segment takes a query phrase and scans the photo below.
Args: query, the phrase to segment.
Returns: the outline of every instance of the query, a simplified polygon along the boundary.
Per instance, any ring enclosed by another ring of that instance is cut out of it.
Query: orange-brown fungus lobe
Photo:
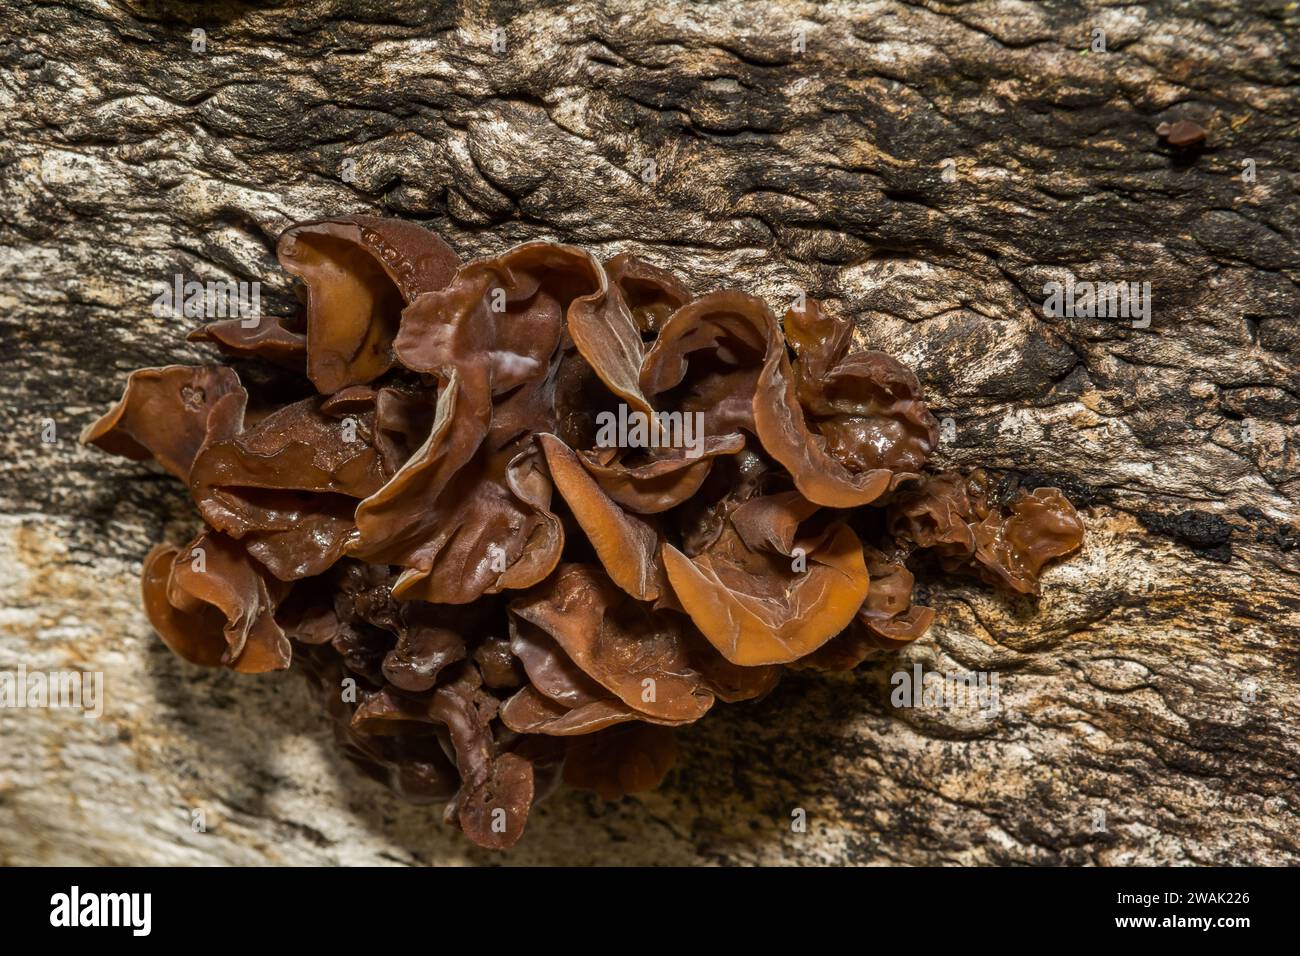
[[[928,463],[939,434],[913,373],[882,352],[854,349],[852,324],[810,300],[778,319],[761,299],[730,289],[695,297],[668,271],[624,254],[603,263],[575,247],[535,241],[464,265],[439,238],[411,222],[358,217],[307,222],[286,230],[277,248],[282,266],[303,282],[300,316],[215,322],[190,334],[281,378],[248,391],[230,366],[145,368],[130,375],[122,400],[84,432],[82,441],[131,460],[153,459],[187,486],[206,528],[184,547],[158,545],[144,561],[143,606],[162,640],[187,662],[254,673],[296,666],[318,687],[346,756],[411,800],[445,802],[444,819],[484,847],[507,848],[521,837],[531,806],[562,781],[612,800],[659,785],[675,761],[674,732],[721,704],[762,699],[790,666],[845,670],[924,635],[936,612],[913,601],[914,571],[931,564],[1019,593],[1036,593],[1043,566],[1080,548],[1084,526],[1065,496],[1050,487],[1000,496],[985,473],[935,472]]]

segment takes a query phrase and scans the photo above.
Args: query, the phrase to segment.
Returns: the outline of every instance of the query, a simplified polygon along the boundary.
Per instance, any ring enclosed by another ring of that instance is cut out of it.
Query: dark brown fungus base
[[[1080,547],[1084,529],[1072,505],[1054,488],[995,502],[984,474],[935,473],[927,464],[939,436],[914,374],[884,353],[854,349],[852,325],[811,301],[779,320],[760,299],[732,290],[694,298],[672,274],[626,255],[602,263],[575,247],[534,242],[464,265],[439,238],[412,223],[358,217],[305,223],[286,230],[278,249],[282,266],[304,282],[304,314],[285,320],[215,322],[191,337],[281,370],[286,394],[315,396],[270,408],[257,402],[229,366],[170,367],[133,372],[120,403],[85,431],[83,441],[132,460],[153,459],[185,483],[207,527],[185,547],[157,546],[144,562],[143,606],[163,641],[188,662],[254,673],[296,666],[319,688],[346,756],[411,801],[445,803],[445,819],[483,847],[507,848],[520,838],[532,805],[562,781],[612,799],[658,786],[674,763],[673,728],[695,722],[716,705],[763,698],[788,666],[844,670],[923,635],[936,612],[913,602],[912,555],[1018,593],[1036,593],[1043,565]],[[604,413],[662,424],[638,441],[609,442]]]

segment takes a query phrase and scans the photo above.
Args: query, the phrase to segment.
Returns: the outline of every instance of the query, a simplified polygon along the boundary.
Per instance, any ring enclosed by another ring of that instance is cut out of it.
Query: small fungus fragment
[[[1160,123],[1156,129],[1157,134],[1166,140],[1169,145],[1179,149],[1189,149],[1204,143],[1208,133],[1201,125],[1189,120],[1180,120],[1173,123],[1165,122]]]

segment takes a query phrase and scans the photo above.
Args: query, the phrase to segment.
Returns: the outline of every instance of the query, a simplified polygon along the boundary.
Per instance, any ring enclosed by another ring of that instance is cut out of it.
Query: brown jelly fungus
[[[778,318],[761,299],[730,289],[695,297],[670,273],[624,254],[604,263],[576,247],[532,241],[493,257],[462,264],[442,240],[411,222],[358,217],[304,223],[287,230],[277,247],[282,266],[304,283],[304,314],[288,321],[216,321],[193,335],[243,363],[263,362],[297,400],[265,403],[225,364],[144,369],[130,375],[121,401],[83,433],[84,442],[134,460],[152,459],[187,485],[205,527],[186,545],[158,545],[143,562],[143,606],[162,640],[185,661],[253,673],[297,667],[317,686],[346,755],[411,800],[444,802],[446,819],[483,847],[509,847],[521,836],[531,805],[562,781],[612,799],[659,785],[675,760],[674,728],[697,721],[716,705],[763,698],[788,666],[844,670],[923,635],[936,612],[913,602],[914,570],[969,573],[1010,592],[1035,593],[1043,565],[1080,548],[1084,527],[1062,493],[1046,487],[997,500],[984,473],[937,472],[927,464],[939,437],[914,373],[886,354],[854,347],[851,323],[810,301]]]

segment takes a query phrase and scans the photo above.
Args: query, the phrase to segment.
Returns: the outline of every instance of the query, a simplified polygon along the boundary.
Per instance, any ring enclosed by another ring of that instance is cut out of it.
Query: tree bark
[[[104,671],[108,706],[99,721],[56,710],[0,710],[0,863],[1300,863],[1300,332],[1298,14],[1293,4],[908,3],[466,2],[319,2],[281,5],[0,0],[0,390],[1,669]],[[696,293],[733,284],[783,304],[803,289],[856,319],[860,340],[915,367],[948,434],[936,464],[991,467],[1026,485],[1057,484],[1080,506],[1088,528],[1084,552],[1047,572],[1041,600],[1012,600],[960,579],[924,581],[938,620],[927,638],[841,677],[794,673],[763,703],[723,707],[680,735],[682,764],[660,791],[614,805],[564,790],[536,809],[521,844],[504,856],[474,849],[431,809],[405,805],[345,766],[301,680],[203,671],[176,660],[151,633],[139,608],[138,565],[151,543],[198,526],[182,487],[159,471],[80,448],[76,433],[118,397],[130,369],[212,359],[184,337],[198,321],[154,318],[152,285],[176,274],[263,282],[263,306],[284,314],[295,298],[272,253],[277,234],[293,220],[360,212],[412,218],[441,233],[465,259],[538,237],[637,255],[680,272]],[[916,665],[946,673],[989,672],[999,677],[999,712],[893,707],[891,676]],[[1150,322],[1045,315],[1044,284],[1070,274],[1082,281],[1151,283]],[[1183,118],[1206,128],[1202,149],[1172,150],[1154,129]]]

